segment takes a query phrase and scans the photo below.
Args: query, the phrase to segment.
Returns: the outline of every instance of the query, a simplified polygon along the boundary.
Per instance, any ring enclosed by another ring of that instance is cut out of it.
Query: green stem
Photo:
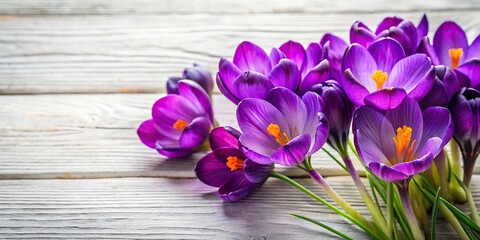
[[[368,234],[375,239],[382,239],[376,233],[372,231],[373,227],[368,221],[365,225],[363,221],[362,221],[344,212],[338,208],[329,203],[325,200],[301,185],[295,181],[284,175],[280,173],[276,172],[272,172],[270,176],[279,179],[291,185],[314,199],[319,202],[326,206],[332,210],[336,213],[342,216],[358,226]]]
[[[395,225],[394,216],[393,196],[393,183],[389,183],[388,187],[387,188],[387,234],[389,239],[393,239],[393,234]]]
[[[456,176],[461,176],[460,156],[460,152],[458,146],[453,138],[451,141],[450,139],[450,145],[452,158],[452,170],[458,175]]]
[[[467,196],[468,205],[471,211],[471,215],[472,219],[476,224],[480,226],[480,217],[478,212],[472,195],[470,186],[467,186],[466,192]]]
[[[439,201],[438,204],[439,209],[442,213],[445,219],[450,223],[462,240],[468,240],[469,238],[462,226],[458,220],[455,216],[447,207],[442,201]]]
[[[344,163],[354,182],[361,195],[361,196],[367,207],[375,222],[375,223],[379,225],[380,229],[388,229],[387,227],[387,223],[382,213],[375,203],[373,201],[361,179],[347,153],[343,158]]]
[[[418,221],[413,211],[409,195],[408,186],[408,181],[406,184],[402,185],[398,184],[397,186],[402,204],[409,224],[410,228],[415,240],[424,240],[425,238],[424,234],[420,228],[419,222]]]

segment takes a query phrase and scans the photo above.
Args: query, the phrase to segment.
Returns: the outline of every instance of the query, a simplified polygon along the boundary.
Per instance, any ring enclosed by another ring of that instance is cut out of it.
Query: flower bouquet
[[[425,14],[418,25],[397,17],[386,17],[374,31],[358,20],[350,28],[350,44],[333,34],[325,34],[319,42],[309,44],[307,48],[295,41],[289,41],[267,53],[259,46],[246,41],[238,45],[232,60],[220,58],[216,80],[220,92],[237,106],[236,113],[239,129],[220,125],[214,118],[211,100],[213,80],[209,71],[198,65],[185,69],[183,76],[169,78],[167,85],[168,95],[158,100],[152,107],[152,118],[142,123],[138,129],[140,140],[147,146],[170,158],[181,158],[209,148],[213,150],[199,160],[195,168],[197,178],[209,186],[218,187],[218,196],[225,201],[239,201],[258,189],[270,176],[286,182],[343,217],[373,239],[435,239],[436,220],[440,214],[448,221],[461,239],[480,239],[480,218],[471,193],[471,181],[476,159],[480,151],[480,36],[469,45],[465,32],[454,22],[446,21],[437,29],[431,42],[428,37],[428,21]],[[369,211],[370,216],[362,215],[340,196],[314,168],[310,157],[322,149],[349,174]],[[275,171],[275,165],[300,168],[328,194],[329,199],[324,199],[287,176]],[[344,239],[352,239],[345,234],[307,216],[291,214],[317,225]],[[366,170],[366,178],[361,178],[353,164],[358,159]],[[468,203],[469,211],[463,212],[455,205]],[[322,147],[326,144],[337,152],[330,152]]]

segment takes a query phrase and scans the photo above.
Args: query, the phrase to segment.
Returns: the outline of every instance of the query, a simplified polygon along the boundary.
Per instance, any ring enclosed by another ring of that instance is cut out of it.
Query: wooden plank
[[[414,11],[426,9],[442,10],[461,9],[478,9],[479,5],[473,0],[452,1],[444,0],[416,1],[412,0],[402,1],[401,2],[392,0],[379,2],[374,0],[366,1],[355,1],[341,0],[332,2],[328,0],[305,0],[301,1],[273,0],[262,1],[262,5],[253,0],[240,1],[188,0],[181,1],[169,0],[158,1],[148,0],[125,0],[121,2],[114,2],[106,0],[71,0],[63,1],[59,0],[39,1],[26,0],[28,1],[0,0],[0,14],[53,15],[96,15],[105,14],[109,15],[156,14],[170,14],[174,13],[189,14],[198,14],[208,13],[219,14],[286,13],[320,13],[343,12],[369,12],[392,11]]]
[[[162,95],[154,94],[104,94],[90,95],[74,94],[72,95],[8,95],[0,96],[0,153],[0,179],[23,178],[78,178],[158,176],[173,177],[194,177],[193,169],[196,162],[205,153],[199,153],[186,160],[167,160],[153,150],[142,145],[137,136],[136,129],[140,123],[150,117],[152,104]],[[220,95],[214,95],[215,112],[219,122],[224,125],[237,126],[235,115],[235,105]],[[347,174],[322,152],[315,156],[314,164],[325,176]],[[305,175],[298,169],[282,169],[292,176],[300,176]]]
[[[0,94],[31,93],[75,93],[164,92],[165,80],[170,76],[179,75],[182,70],[194,62],[202,64],[215,72],[220,57],[225,56],[231,58],[237,44],[244,40],[252,41],[267,49],[291,39],[305,43],[319,40],[323,33],[330,31],[346,38],[351,24],[358,19],[370,25],[375,25],[387,15],[397,14],[417,22],[423,13],[420,8],[417,12],[387,12],[331,14],[280,14],[228,15],[194,14],[186,16],[182,14],[158,15],[110,16],[28,16],[11,16],[0,18]],[[465,28],[470,39],[479,34],[480,16],[477,10],[472,10],[429,12],[432,31],[444,20],[451,19],[456,21]]]
[[[319,227],[287,215],[291,212],[304,214],[340,230],[355,239],[365,239],[363,235],[348,223],[325,207],[315,202],[295,189],[275,179],[268,180],[264,185],[245,200],[235,203],[224,203],[216,196],[215,189],[206,186],[194,179],[182,179],[127,178],[121,179],[49,180],[0,181],[0,233],[2,238],[15,239],[59,238],[68,239],[111,239],[151,238],[160,239],[317,239],[334,238]],[[326,179],[334,188],[362,214],[366,215],[367,211],[352,183],[345,177],[333,177]],[[453,230],[442,218],[437,223],[438,239],[456,239]],[[330,200],[319,188],[307,179],[296,179],[302,184],[316,192],[323,198]],[[476,199],[480,199],[480,189],[478,184],[474,184],[474,194]],[[479,183],[479,176],[475,176],[475,183]]]

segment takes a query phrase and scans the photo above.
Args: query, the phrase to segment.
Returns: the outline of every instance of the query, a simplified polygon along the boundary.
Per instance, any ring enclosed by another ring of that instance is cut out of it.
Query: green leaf
[[[344,239],[348,240],[352,240],[354,239],[350,237],[335,229],[329,226],[311,218],[301,215],[292,213],[288,213],[291,215],[296,217],[307,221],[315,224],[331,232]]]
[[[440,192],[441,188],[438,188],[433,205],[432,209],[431,218],[431,233],[430,235],[432,240],[436,239],[435,238],[435,234],[436,232],[435,230],[436,226],[436,222],[438,209],[438,204],[440,196]]]

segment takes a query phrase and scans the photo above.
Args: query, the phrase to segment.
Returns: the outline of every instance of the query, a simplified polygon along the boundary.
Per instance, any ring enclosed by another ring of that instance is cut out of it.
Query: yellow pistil
[[[174,123],[173,128],[177,130],[182,131],[185,129],[188,124],[187,122],[179,119],[180,120],[178,120]]]
[[[285,145],[291,140],[285,132],[282,133],[279,125],[277,124],[269,124],[269,125],[266,130],[267,130],[267,133],[272,136],[275,137],[276,142],[283,146],[284,145]]]
[[[382,89],[384,84],[387,80],[388,79],[388,75],[387,73],[380,70],[376,70],[372,75],[371,77],[374,82],[375,80],[377,89],[378,90]]]
[[[234,156],[229,156],[228,158],[227,156],[227,161],[226,165],[230,168],[231,171],[234,171],[238,169],[243,169],[244,162],[245,161],[241,159]]]
[[[461,48],[451,48],[453,49],[449,49],[449,54],[451,58],[451,64],[452,68],[457,68],[459,64],[461,56],[463,55],[463,49]]]
[[[405,125],[402,127],[397,129],[397,133],[396,137],[392,137],[396,147],[396,149],[397,158],[394,164],[403,162],[407,162],[412,160],[412,154],[414,145],[416,141],[416,140],[411,141],[412,132],[412,128],[409,127]]]

